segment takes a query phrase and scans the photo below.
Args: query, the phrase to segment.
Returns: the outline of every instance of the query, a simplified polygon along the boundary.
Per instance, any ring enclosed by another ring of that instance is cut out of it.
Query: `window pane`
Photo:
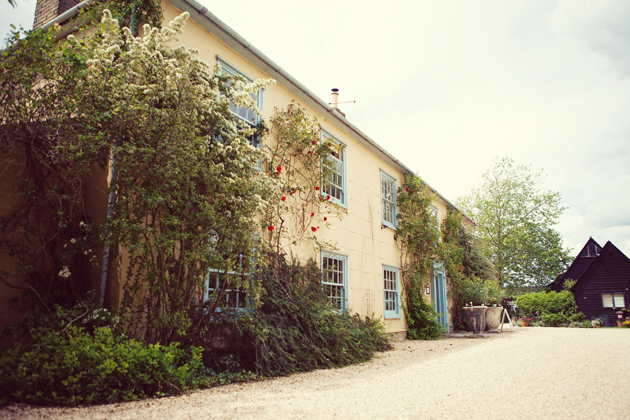
[[[615,294],[614,297],[614,307],[618,308],[622,308],[625,307],[624,296],[623,294]]]
[[[345,278],[346,274],[344,270],[346,270],[345,257],[339,257],[331,256],[331,257],[322,257],[322,267],[324,274],[322,281],[324,291],[330,300],[333,308],[341,310],[345,308]]]
[[[398,300],[399,302],[398,281],[398,270],[394,269],[384,269],[383,270],[384,303],[385,315],[390,317],[399,315]]]
[[[611,294],[603,294],[602,296],[603,306],[605,308],[614,306],[613,305],[613,299]]]
[[[322,132],[323,141],[331,143],[330,154],[322,161],[322,193],[325,195],[330,195],[331,198],[343,203],[345,202],[344,191],[344,187],[345,187],[343,154],[344,146],[340,144],[338,144],[336,140]]]
[[[388,224],[394,227],[395,225],[395,215],[396,191],[395,182],[392,178],[381,172],[381,194],[382,220],[384,224]]]

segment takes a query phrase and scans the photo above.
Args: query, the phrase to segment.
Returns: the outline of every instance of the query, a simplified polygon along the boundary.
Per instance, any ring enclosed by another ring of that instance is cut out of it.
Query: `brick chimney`
[[[36,6],[34,22],[33,28],[35,29],[40,27],[67,11],[82,1],[80,0],[38,0]]]

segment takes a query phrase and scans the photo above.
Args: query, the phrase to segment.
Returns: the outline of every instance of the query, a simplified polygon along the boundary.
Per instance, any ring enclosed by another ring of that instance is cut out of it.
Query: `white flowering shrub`
[[[101,24],[102,37],[87,65],[86,86],[98,85],[105,93],[91,99],[94,108],[108,110],[102,116],[104,126],[111,127],[105,138],[119,173],[114,185],[116,196],[112,217],[103,230],[103,239],[112,245],[119,244],[131,257],[126,273],[124,313],[135,321],[135,326],[149,342],[169,343],[176,339],[186,345],[200,339],[214,312],[224,303],[226,290],[249,289],[252,296],[257,293],[252,274],[255,266],[255,235],[261,226],[255,218],[275,187],[274,182],[255,169],[261,152],[246,141],[253,131],[239,128],[229,110],[230,102],[256,110],[256,105],[249,93],[263,88],[274,81],[246,83],[241,79],[224,76],[197,58],[197,51],[181,46],[171,47],[184,26],[189,14],[180,15],[169,26],[161,29],[144,26],[144,37],[133,37],[128,28],[121,29],[106,9]],[[204,299],[204,283],[209,269],[240,274],[228,276]]]
[[[256,234],[260,229],[258,218],[278,184],[255,169],[262,152],[249,144],[252,129],[241,129],[229,110],[230,102],[256,110],[250,94],[274,81],[247,83],[243,78],[224,76],[198,58],[197,52],[176,43],[189,15],[184,14],[162,29],[145,25],[142,37],[135,37],[106,10],[92,35],[69,36],[65,42],[55,43],[52,34],[37,34],[2,55],[0,84],[6,94],[0,97],[0,118],[7,123],[0,126],[0,171],[10,167],[17,179],[23,179],[23,205],[9,219],[0,221],[1,244],[11,244],[10,252],[25,252],[21,272],[10,276],[26,278],[40,291],[58,290],[65,295],[84,293],[86,266],[97,251],[96,245],[104,243],[124,258],[125,295],[121,310],[133,333],[150,342],[170,343],[177,340],[187,347],[202,336],[214,313],[225,300],[226,290],[248,289],[248,296],[255,297],[257,286],[251,274],[256,266]],[[84,207],[91,173],[112,169],[112,182],[100,198],[104,204],[112,192],[110,216],[106,221],[91,220]],[[239,274],[224,277],[212,293],[203,295],[208,269]],[[41,248],[41,262],[25,254]],[[0,271],[0,282],[10,280]],[[34,222],[42,219],[48,228]],[[45,248],[31,245],[45,242]]]

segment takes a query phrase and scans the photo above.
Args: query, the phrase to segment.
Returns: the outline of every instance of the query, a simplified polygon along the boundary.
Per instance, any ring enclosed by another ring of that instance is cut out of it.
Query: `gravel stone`
[[[235,384],[203,390],[177,397],[77,408],[39,407],[12,405],[0,409],[0,418],[5,419],[219,419],[380,419],[384,418],[401,419],[575,419],[630,418],[630,405],[627,398],[627,385],[630,378],[630,329],[611,328],[587,329],[543,328],[519,328],[514,332],[490,335],[485,339],[450,338],[437,341],[407,341],[395,343],[395,350],[378,354],[373,361],[340,369],[322,370],[252,383]]]

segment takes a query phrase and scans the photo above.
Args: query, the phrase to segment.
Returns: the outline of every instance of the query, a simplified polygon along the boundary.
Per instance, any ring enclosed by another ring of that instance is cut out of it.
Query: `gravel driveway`
[[[518,328],[516,332],[494,335],[486,339],[447,339],[434,342],[398,342],[394,351],[382,353],[372,362],[341,369],[319,371],[255,383],[237,384],[205,390],[179,397],[129,403],[71,409],[12,406],[0,409],[0,418],[125,419],[167,418],[172,419],[301,419],[305,418],[340,419],[397,419],[404,418],[431,419],[435,418],[464,419],[573,419],[630,418],[630,401],[627,394],[630,381],[630,329],[602,329]]]

